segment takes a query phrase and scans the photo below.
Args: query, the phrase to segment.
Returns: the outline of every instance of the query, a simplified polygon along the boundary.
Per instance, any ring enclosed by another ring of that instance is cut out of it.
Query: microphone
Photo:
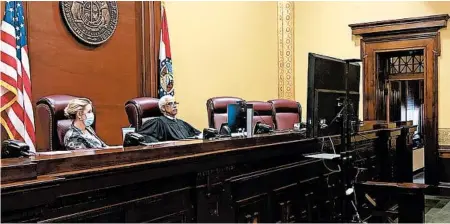
[[[134,132],[130,132],[126,134],[124,140],[123,147],[137,146],[141,145],[145,145],[145,139],[143,135]]]
[[[219,134],[218,130],[213,128],[204,128],[203,133],[203,138],[206,139],[214,138],[218,136]]]
[[[9,139],[11,140],[6,140],[2,143],[1,152],[1,158],[10,158],[27,157],[33,154],[29,151],[30,149],[28,145],[23,142],[17,140]]]
[[[258,111],[254,110],[254,114],[259,118],[262,120],[262,124],[263,123],[269,126],[271,125],[268,125],[268,121],[267,123],[266,121],[262,115],[261,114],[260,115]],[[275,124],[273,123],[274,124],[270,127],[273,129],[274,129]],[[257,122],[257,123],[261,123],[261,122]]]
[[[255,126],[255,131],[254,129],[255,134],[258,134],[269,133],[273,131],[272,127],[269,125],[261,123],[262,122],[257,122]]]
[[[231,135],[231,130],[227,123],[223,123],[221,126],[221,127],[219,132],[221,136],[226,137],[230,137]]]

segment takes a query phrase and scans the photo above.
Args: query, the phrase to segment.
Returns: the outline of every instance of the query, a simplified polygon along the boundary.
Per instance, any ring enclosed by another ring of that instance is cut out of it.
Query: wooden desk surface
[[[89,171],[95,168],[108,167],[107,169],[115,168],[129,164],[140,163],[156,163],[165,161],[169,159],[174,160],[206,155],[214,153],[223,153],[228,151],[243,150],[251,150],[251,146],[271,144],[274,145],[294,141],[316,141],[312,139],[301,138],[301,134],[291,131],[286,132],[274,133],[248,138],[239,137],[233,138],[226,138],[215,140],[185,140],[173,142],[156,144],[149,146],[126,147],[107,149],[97,149],[77,150],[62,154],[54,155],[39,155],[28,158],[1,159],[2,183],[7,183],[13,181],[34,180],[37,176],[62,173],[73,172],[83,170]],[[30,170],[35,169],[34,176],[30,176]],[[27,172],[21,174],[18,170],[27,170]],[[2,188],[9,186],[2,184]]]
[[[225,138],[214,140],[186,140],[163,143],[147,146],[125,147],[106,149],[97,149],[75,150],[68,153],[52,155],[38,155],[25,158],[1,159],[2,188],[10,186],[2,184],[17,181],[35,180],[38,176],[45,175],[71,173],[90,172],[97,170],[113,169],[125,166],[146,164],[197,157],[212,154],[225,153],[230,151],[259,149],[253,146],[269,145],[277,145],[298,142],[315,142],[319,139],[306,138],[300,133],[293,131],[283,131],[260,135],[249,138],[243,137]],[[382,129],[361,132],[353,138],[354,142],[366,139],[373,139],[377,137],[377,131],[384,130]],[[340,141],[339,136],[330,136],[333,140],[335,145],[339,145]],[[391,129],[391,134],[396,135],[400,135],[399,128]]]
[[[179,222],[192,221],[197,222],[244,222],[249,214],[257,214],[247,209],[263,209],[270,192],[287,192],[301,187],[301,191],[318,191],[323,187],[318,179],[329,173],[320,160],[305,158],[304,154],[321,151],[321,146],[331,138],[335,146],[339,145],[339,136],[324,137],[325,141],[319,139],[305,138],[298,132],[288,131],[261,135],[250,138],[232,138],[213,140],[191,140],[172,142],[148,146],[92,150],[80,150],[58,155],[39,155],[28,158],[8,159],[1,159],[2,189],[2,216],[7,221],[89,222],[93,221],[104,222],[174,221]],[[368,167],[374,167],[375,150],[386,150],[396,141],[388,141],[393,136],[398,136],[402,133],[399,128],[362,131],[352,138],[364,154],[360,161]],[[221,214],[209,213],[213,211],[202,207],[211,205],[220,207]],[[290,221],[261,216],[258,220],[269,222]],[[247,207],[247,204],[263,198],[261,207]],[[241,210],[236,214],[230,205],[231,195],[234,202]],[[299,217],[293,221],[308,221]],[[385,171],[372,170],[374,174]],[[259,210],[258,214],[268,214]],[[279,211],[275,208],[270,211]],[[321,195],[317,192],[313,195]]]

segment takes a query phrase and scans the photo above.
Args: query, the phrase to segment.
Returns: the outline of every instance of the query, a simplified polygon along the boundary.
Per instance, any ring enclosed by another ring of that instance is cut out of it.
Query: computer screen
[[[245,129],[246,127],[246,113],[245,104],[238,103],[236,104],[228,104],[227,106],[228,126],[231,130],[232,133],[236,133],[241,129]]]
[[[340,133],[340,124],[335,119],[339,112],[338,101],[339,98],[344,98],[346,94],[345,81],[345,70],[346,62],[343,60],[313,53],[309,53],[308,62],[307,116],[307,135],[310,137],[317,137],[331,135],[336,135]],[[360,67],[359,63],[350,63],[349,69],[348,80],[349,96],[354,115],[358,115],[360,92],[359,94],[360,80]],[[323,128],[321,123],[324,123]]]
[[[315,103],[316,113],[319,120],[318,121],[317,136],[324,136],[335,135],[340,133],[341,124],[338,122],[337,117],[338,113],[341,112],[342,108],[338,106],[338,98],[345,99],[346,91],[326,91],[316,90],[316,98]],[[358,116],[359,93],[351,91],[349,94],[349,99],[351,102],[351,108]],[[320,128],[321,123],[327,124],[324,128]]]

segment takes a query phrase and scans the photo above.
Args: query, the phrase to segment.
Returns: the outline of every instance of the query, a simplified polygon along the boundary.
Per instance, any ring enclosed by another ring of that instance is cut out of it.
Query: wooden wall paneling
[[[56,94],[67,94],[91,98],[96,108],[97,130],[98,135],[110,145],[122,144],[121,128],[129,125],[124,109],[124,103],[132,98],[144,95],[140,87],[149,79],[154,81],[156,72],[151,72],[154,67],[150,67],[143,71],[142,63],[150,60],[148,54],[143,54],[143,49],[147,51],[154,46],[147,42],[150,36],[156,34],[148,29],[144,29],[149,23],[158,22],[158,17],[142,22],[143,18],[149,18],[142,6],[142,2],[118,2],[119,14],[119,19],[116,31],[108,41],[97,47],[93,47],[82,44],[67,29],[62,19],[59,8],[59,2],[27,2],[28,9],[26,15],[28,26],[28,39],[32,80],[32,101],[34,105],[40,97]],[[42,133],[39,120],[35,118],[38,150],[42,142]],[[156,87],[147,84],[147,91],[156,91]]]
[[[96,108],[97,116],[97,133],[109,144],[121,144],[121,138],[120,127],[127,127],[127,120],[124,112],[123,105],[128,99],[138,96],[136,85],[138,81],[137,72],[138,51],[141,47],[137,45],[135,36],[138,31],[136,30],[135,3],[127,2],[118,2],[119,12],[119,19],[117,28],[110,40],[96,48],[84,45],[77,41],[67,29],[60,15],[59,8],[59,2],[29,2],[29,12],[28,17],[30,54],[33,94],[33,104],[42,96],[57,94],[67,94],[91,98]],[[37,138],[41,135],[39,128],[37,128]],[[35,126],[39,127],[39,120],[37,119]]]
[[[149,75],[151,82],[150,81],[151,96],[157,97],[158,90],[159,76],[159,51],[160,47],[159,46],[160,42],[161,16],[161,1],[151,1],[149,3],[150,21],[151,27],[150,32],[152,32],[155,34],[150,35],[150,43],[153,44],[150,49],[151,51],[149,59],[151,63],[150,66],[150,71]],[[170,33],[170,27],[169,30]]]
[[[4,11],[5,3],[4,1],[0,1],[0,14],[2,17],[3,20]]]
[[[142,77],[142,81],[139,87],[141,96],[157,97],[158,77],[158,64],[160,34],[161,20],[161,2],[152,2],[141,2],[139,7],[141,8],[141,16],[142,36],[141,40],[142,48],[142,56],[141,60],[142,72],[141,70]]]
[[[136,5],[135,9],[136,21],[136,30],[140,30],[138,31],[140,32],[136,33],[136,37],[137,45],[141,47],[138,52],[139,58],[137,65],[138,71],[137,70],[138,81],[136,87],[138,91],[138,96],[142,96],[143,95],[143,91],[142,87],[145,80],[146,75],[145,64],[145,56],[146,58],[145,52],[146,48],[144,43],[145,39],[145,27],[144,20],[145,22],[144,5],[143,7],[144,2],[137,2]]]

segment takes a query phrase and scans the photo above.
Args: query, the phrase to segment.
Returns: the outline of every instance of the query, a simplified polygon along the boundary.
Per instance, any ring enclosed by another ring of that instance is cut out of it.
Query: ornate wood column
[[[289,99],[295,100],[295,88],[294,77],[295,73],[294,64],[294,22],[293,24],[294,16],[294,1],[279,1],[278,4],[278,98]]]

